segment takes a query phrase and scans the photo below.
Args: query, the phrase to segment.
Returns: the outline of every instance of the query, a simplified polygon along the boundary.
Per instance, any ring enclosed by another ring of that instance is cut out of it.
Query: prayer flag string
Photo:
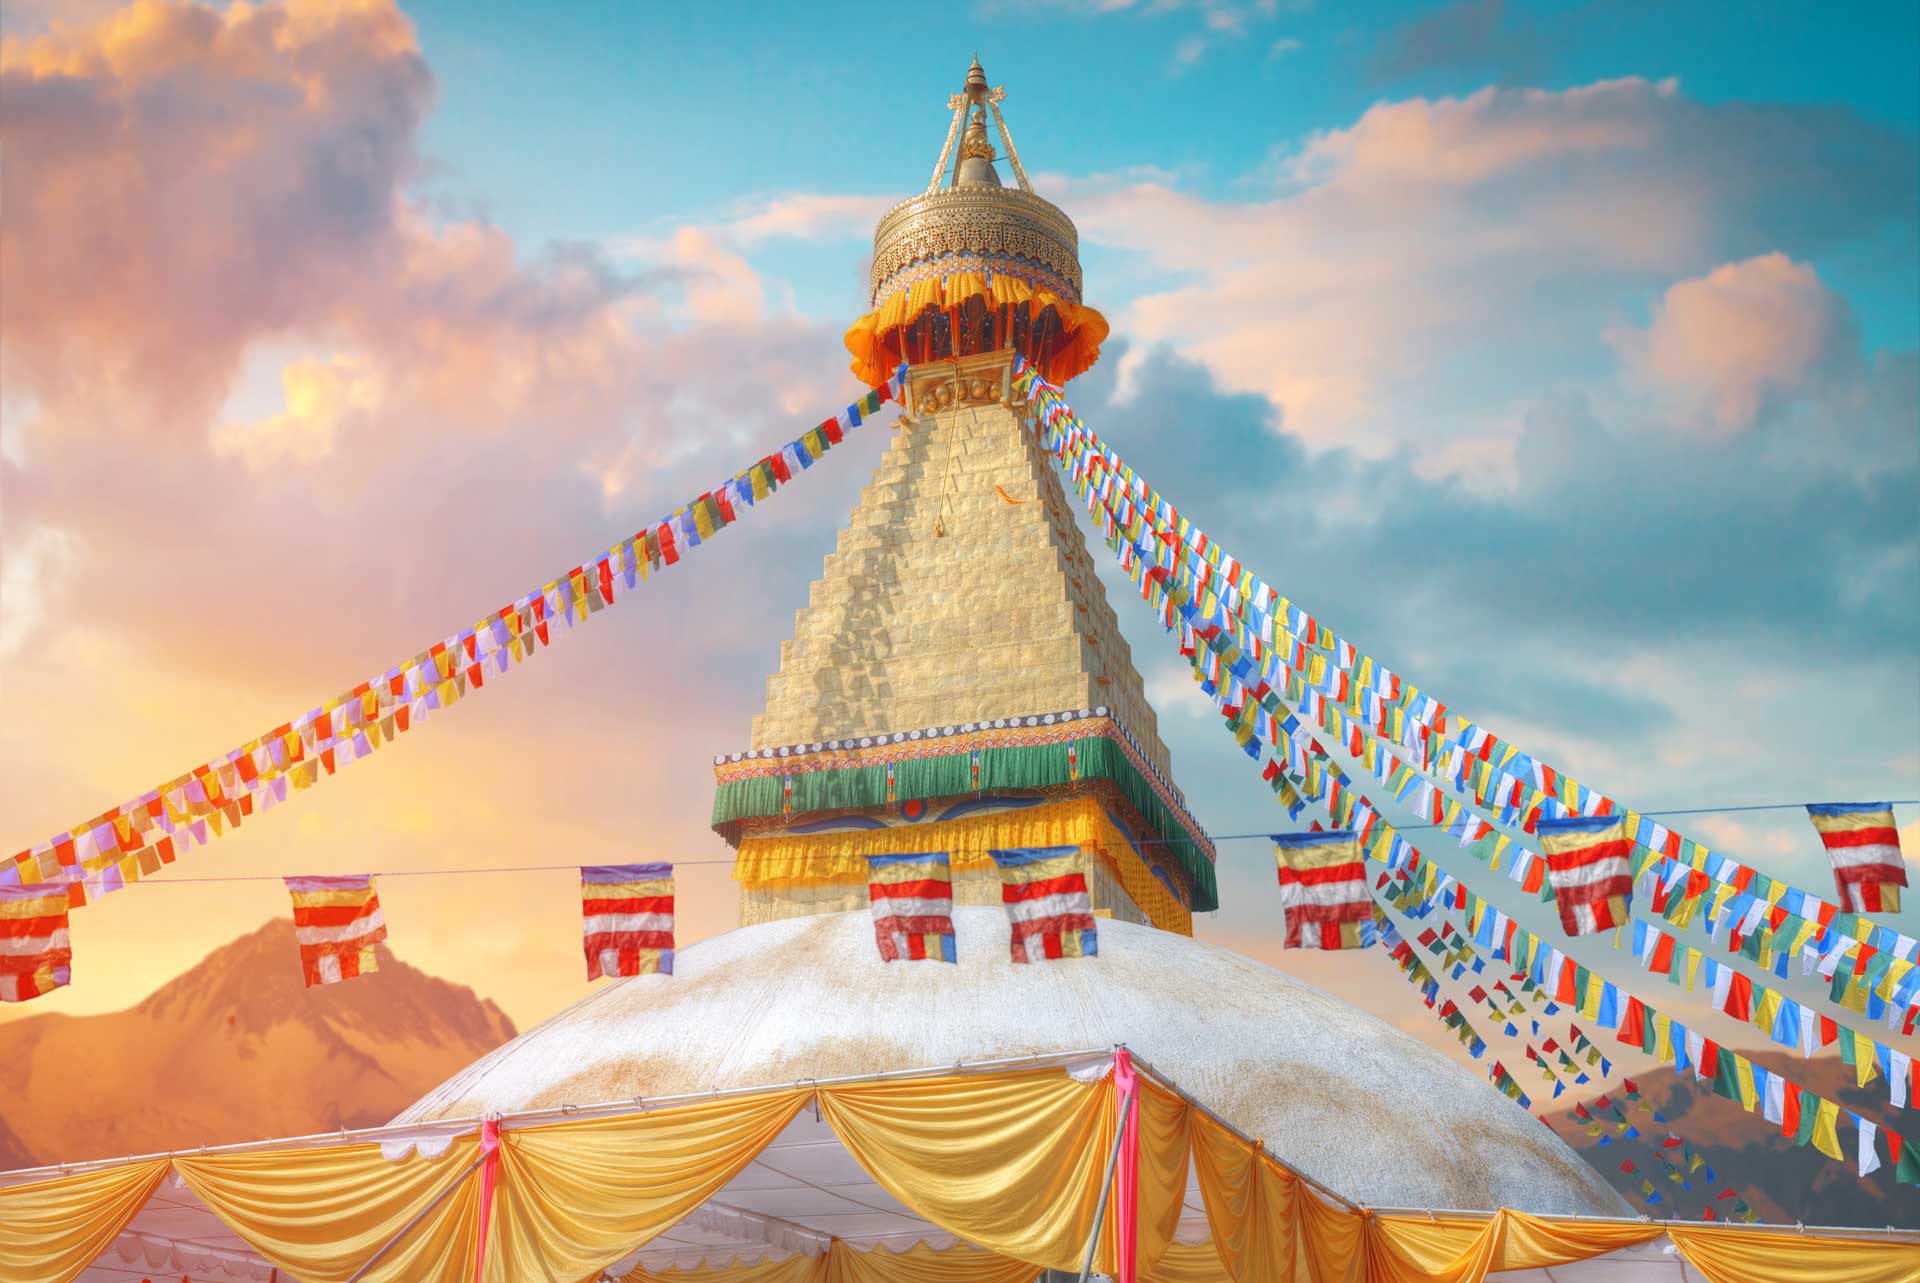
[[[1302,796],[1323,803],[1335,826],[1358,829],[1365,850],[1395,867],[1418,865],[1419,855],[1350,783],[1315,741],[1310,757],[1296,735],[1300,724],[1272,688],[1220,628],[1209,629],[1207,655],[1201,653],[1195,619],[1206,629],[1207,617],[1180,580],[1150,558],[1152,539],[1134,532],[1145,527],[1144,508],[1116,514],[1108,501],[1114,492],[1110,484],[1124,466],[1074,419],[1057,391],[1029,372],[1023,373],[1023,389],[1044,403],[1040,418],[1049,431],[1047,445],[1103,525],[1120,562],[1150,601],[1157,588],[1167,626],[1180,629],[1182,652],[1194,662],[1196,678],[1207,686],[1242,746],[1258,761],[1260,731],[1273,741],[1276,752],[1264,772],[1296,817]],[[1889,1073],[1894,1100],[1904,1103],[1912,1069],[1904,1064],[1905,1073]],[[1556,987],[1574,979],[1573,963],[1554,949]],[[1465,844],[1483,840],[1491,830],[1476,818],[1478,829],[1462,824],[1457,834]],[[1609,981],[1601,986],[1581,986],[1584,1014],[1599,1022],[1599,1012],[1585,1009],[1585,989],[1592,987],[1595,1005],[1605,992],[1620,993]],[[1608,866],[1608,895],[1620,895],[1625,870]],[[1543,862],[1536,860],[1529,890],[1540,886]],[[1127,470],[1140,495],[1151,494],[1143,481]],[[1105,481],[1096,476],[1089,460],[1101,460]],[[1533,958],[1543,981],[1546,956]],[[1438,875],[1430,863],[1429,881]],[[1537,937],[1522,932],[1538,947]],[[1256,685],[1242,685],[1249,676]]]
[[[1496,869],[1503,854],[1514,851],[1510,876],[1529,890],[1543,889],[1545,861],[1417,777],[1398,744],[1391,751],[1350,711],[1381,708],[1376,695],[1328,669],[1323,654],[1302,659],[1303,644],[1294,638],[1292,662],[1254,637],[1245,638],[1252,651],[1241,651],[1219,608],[1219,593],[1205,584],[1212,562],[1163,555],[1163,546],[1186,550],[1167,516],[1173,510],[1072,415],[1056,388],[1025,369],[1017,386],[1038,404],[1046,444],[1100,523],[1124,570],[1141,586],[1143,599],[1158,604],[1164,624],[1181,632],[1182,652],[1195,662],[1196,677],[1228,718],[1237,741],[1257,760],[1262,735],[1279,746],[1298,725],[1275,689],[1273,680],[1387,783],[1401,801],[1445,829]],[[1793,950],[1818,949],[1831,976],[1833,962],[1854,963],[1845,971],[1850,1008],[1911,1019],[1920,1012],[1920,969],[1913,963],[1914,940],[1869,923],[1875,944],[1855,940],[1834,925],[1850,921],[1826,904],[1772,881],[1763,896],[1732,881],[1715,882],[1707,873],[1636,841],[1644,857],[1637,874],[1655,859],[1690,876],[1692,900],[1716,885],[1715,909],[1763,907],[1754,922],[1764,947],[1773,948],[1775,933],[1794,939]],[[1504,774],[1489,792],[1489,777],[1481,773],[1474,788],[1477,803],[1502,807],[1504,820],[1516,820],[1523,795],[1519,779]],[[1289,760],[1312,792],[1325,786],[1330,762],[1306,761],[1296,741],[1288,744]],[[1357,811],[1347,807],[1335,822],[1362,828],[1363,841],[1374,827],[1374,812],[1364,801]],[[1268,779],[1295,815],[1301,800],[1268,763]],[[1455,753],[1463,768],[1449,783],[1465,793],[1468,762],[1487,764],[1461,747]],[[1381,828],[1367,847],[1378,856],[1388,831]],[[1629,812],[1620,822],[1631,832],[1645,819]],[[1351,790],[1334,766],[1331,788]],[[1541,819],[1537,808],[1526,816],[1530,827]],[[1424,756],[1425,738],[1413,741]]]
[[[120,889],[173,862],[181,852],[215,837],[354,761],[370,756],[393,739],[475,690],[550,643],[556,623],[568,629],[614,603],[618,579],[630,590],[655,571],[676,565],[683,556],[812,464],[891,399],[898,399],[904,384],[905,366],[879,388],[658,522],[584,559],[566,573],[329,701],[104,813],[0,861],[0,887],[61,885],[74,906]]]
[[[1685,863],[1721,884],[1765,900],[1912,964],[1920,950],[1920,942],[1853,914],[1835,914],[1833,905],[1711,850],[1632,810],[1507,743],[1379,664],[1272,589],[1185,518],[1078,420],[1056,387],[1017,359],[1019,389],[1038,404],[1040,421],[1063,468],[1097,506],[1108,537],[1124,543],[1123,562],[1146,558],[1155,581],[1164,584],[1176,573],[1193,585],[1202,629],[1221,629],[1255,663],[1289,656],[1318,694],[1339,701],[1416,754],[1419,771],[1437,777],[1443,760],[1474,759],[1473,773],[1511,803],[1515,820],[1529,833],[1540,816],[1621,814],[1637,847]]]

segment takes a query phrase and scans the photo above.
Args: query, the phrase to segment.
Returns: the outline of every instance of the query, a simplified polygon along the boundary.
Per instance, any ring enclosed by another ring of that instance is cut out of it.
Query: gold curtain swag
[[[796,1255],[783,1260],[705,1268],[650,1271],[640,1266],[623,1276],[622,1283],[863,1283],[1033,1283],[1037,1267],[962,1244],[941,1251],[921,1243],[899,1253],[882,1246],[861,1252],[836,1239],[827,1251],[817,1256]]]
[[[880,1185],[919,1216],[972,1243],[1041,1267],[1079,1270],[1091,1233],[1107,1154],[1114,1144],[1114,1092],[1111,1076],[1089,1085],[1053,1069],[991,1076],[968,1075],[823,1089],[820,1094],[822,1116],[852,1155]]]
[[[1107,1157],[1115,1139],[1116,1090],[1111,1076],[1084,1083],[1055,1065],[797,1086],[575,1117],[505,1120],[484,1279],[580,1282],[651,1241],[745,1169],[809,1103],[871,1177],[920,1217],[964,1242],[955,1248],[859,1252],[836,1242],[825,1254],[709,1270],[634,1271],[633,1283],[1022,1283],[1041,1267],[1077,1270],[1091,1235]],[[1788,1234],[1757,1227],[1532,1216],[1504,1209],[1490,1215],[1373,1213],[1331,1197],[1141,1068],[1136,1252],[1142,1283],[1254,1283],[1310,1277],[1318,1283],[1480,1283],[1490,1272],[1559,1265],[1667,1237],[1710,1282],[1907,1283],[1920,1276],[1920,1241],[1911,1236]],[[120,1234],[171,1171],[216,1215],[284,1274],[313,1283],[343,1283],[365,1268],[366,1283],[470,1283],[479,1218],[478,1126],[436,1155],[386,1159],[377,1140],[316,1140],[138,1159],[0,1187],[0,1277],[11,1283],[69,1283]],[[1191,1157],[1213,1240],[1197,1247],[1173,1243]],[[1111,1270],[1117,1247],[1112,1232],[1102,1234],[1095,1266]]]
[[[0,1188],[0,1279],[68,1282],[105,1251],[141,1208],[169,1171],[169,1161],[161,1157]]]
[[[559,1279],[573,1279],[601,1268],[662,1233],[708,1199],[771,1144],[808,1102],[812,1092],[791,1090],[757,1096],[721,1098],[655,1113],[554,1124],[502,1131],[502,1169],[496,1192],[485,1278],[490,1283],[517,1283],[544,1278],[543,1267]]]
[[[189,1189],[219,1218],[281,1272],[306,1283],[344,1283],[389,1242],[392,1246],[365,1278],[382,1281],[471,1279],[478,1212],[478,1129],[429,1159],[416,1153],[395,1163],[384,1156],[378,1142],[174,1156],[173,1165]]]

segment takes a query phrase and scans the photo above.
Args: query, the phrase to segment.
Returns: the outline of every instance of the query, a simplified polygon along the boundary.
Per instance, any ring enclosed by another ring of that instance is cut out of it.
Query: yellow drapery
[[[509,1129],[502,1132],[502,1169],[495,1196],[485,1278],[506,1283],[544,1278],[543,1268],[564,1279],[603,1267],[654,1238],[720,1189],[774,1140],[813,1095],[804,1089],[754,1095],[722,1097],[654,1112]]]
[[[472,1276],[471,1253],[477,1216],[479,1172],[468,1170],[479,1152],[476,1134],[455,1139],[443,1154],[431,1159],[415,1154],[396,1162],[384,1157],[377,1142],[176,1156],[174,1166],[190,1189],[224,1222],[281,1271],[306,1283],[342,1283],[456,1180],[461,1186],[429,1210],[366,1276],[367,1283],[458,1283]]]
[[[162,1158],[75,1173],[42,1181],[0,1187],[0,1279],[25,1283],[70,1283],[109,1245],[141,1207],[169,1170],[168,1160]]]
[[[958,1245],[941,1252],[921,1243],[899,1254],[878,1246],[870,1251],[858,1251],[836,1241],[830,1254],[829,1283],[1032,1283],[1038,1270],[1030,1265],[968,1245]]]
[[[1198,1245],[1172,1244],[1153,1265],[1142,1265],[1139,1283],[1232,1283],[1213,1244],[1209,1242]]]
[[[990,849],[1070,845],[1098,854],[1133,900],[1159,928],[1191,935],[1192,914],[1150,870],[1124,834],[1108,817],[1098,798],[1074,797],[1021,810],[963,817],[955,820],[849,832],[742,838],[733,871],[735,879],[747,887],[844,885],[864,895],[870,855],[948,851],[954,871],[992,868]]]
[[[1228,1276],[1240,1283],[1291,1283],[1305,1260],[1297,1231],[1297,1202],[1300,1195],[1299,1181],[1215,1120],[1196,1114],[1191,1125],[1193,1167],[1214,1236],[1214,1246]]]
[[[1322,1196],[1303,1184],[1296,1199],[1296,1213],[1302,1252],[1309,1263],[1316,1283],[1357,1283],[1364,1278],[1365,1262],[1363,1243],[1372,1218]]]
[[[1144,1085],[1140,1123],[1141,1265],[1146,1283],[1204,1283],[1310,1277],[1317,1283],[1478,1283],[1488,1272],[1546,1266],[1605,1254],[1666,1234],[1712,1283],[1763,1278],[1791,1283],[1895,1283],[1920,1277],[1920,1246],[1908,1239],[1787,1235],[1758,1229],[1539,1217],[1504,1210],[1489,1218],[1363,1214],[1324,1199],[1261,1150],[1153,1084]],[[948,1232],[984,1246],[955,1254],[835,1252],[779,1274],[664,1272],[669,1283],[803,1283],[1013,1283],[1020,1270],[1079,1267],[1113,1134],[1113,1082],[1083,1083],[1052,1068],[846,1084],[818,1090],[823,1115],[855,1158],[904,1204]],[[505,1128],[489,1258],[493,1278],[572,1280],[634,1248],[721,1185],[779,1132],[811,1094],[803,1089],[710,1100],[647,1113]],[[340,1283],[422,1212],[369,1279],[466,1283],[477,1214],[477,1136],[466,1135],[439,1157],[388,1161],[374,1142],[299,1146],[175,1157],[171,1164],[211,1211],[288,1275],[315,1283]],[[156,1158],[0,1189],[0,1278],[67,1283],[119,1233],[165,1175],[169,1160]],[[1218,1248],[1153,1247],[1171,1227],[1189,1143]]]
[[[1049,1268],[1077,1270],[1083,1260],[1113,1134],[1113,1086],[1111,1078],[1085,1085],[1057,1068],[986,1076],[963,1075],[821,1088],[821,1113],[843,1144],[879,1184],[922,1218],[991,1251]]]
[[[1139,1081],[1137,1190],[1138,1210],[1136,1260],[1143,1270],[1159,1259],[1172,1242],[1181,1215],[1189,1167],[1190,1108],[1183,1099],[1143,1076]],[[1109,1221],[1117,1228],[1117,1217]]]
[[[1713,1283],[1739,1283],[1762,1278],[1778,1283],[1911,1283],[1920,1277],[1920,1245],[1894,1243],[1862,1236],[1858,1238],[1829,1238],[1752,1230],[1741,1227],[1674,1226],[1665,1231],[1687,1260]]]
[[[795,1255],[784,1260],[707,1268],[649,1271],[639,1266],[624,1276],[622,1283],[1033,1283],[1037,1268],[963,1243],[943,1250],[920,1244],[898,1253],[883,1247],[861,1252],[836,1239],[829,1252],[818,1256]]]
[[[1489,1218],[1437,1216],[1376,1216],[1370,1221],[1368,1239],[1368,1283],[1480,1283],[1489,1272],[1544,1267],[1587,1258],[1650,1241],[1663,1233],[1662,1227],[1655,1223],[1590,1220],[1549,1220],[1503,1209]]]
[[[723,1266],[652,1271],[638,1265],[622,1277],[621,1283],[828,1283],[828,1261],[826,1256],[794,1255],[781,1260],[767,1260],[751,1264],[731,1264]]]

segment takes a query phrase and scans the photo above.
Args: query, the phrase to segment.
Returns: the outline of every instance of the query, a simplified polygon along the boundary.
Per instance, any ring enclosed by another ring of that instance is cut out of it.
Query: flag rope
[[[1230,629],[1242,651],[1274,656],[1286,651],[1308,665],[1308,679],[1382,725],[1397,726],[1395,738],[1422,745],[1423,774],[1435,775],[1426,747],[1436,732],[1445,735],[1449,709],[1354,648],[1259,579],[1184,518],[1075,416],[1058,388],[1018,359],[1018,387],[1039,404],[1039,420],[1055,438],[1047,442],[1063,468],[1099,508],[1111,541],[1147,526],[1150,537],[1127,543],[1128,555],[1145,550],[1160,571],[1180,574],[1207,603],[1206,623]],[[1630,838],[1639,846],[1681,860],[1721,883],[1821,915],[1826,902],[1681,836],[1521,751],[1454,711],[1459,730],[1447,742],[1491,771],[1496,749],[1500,750],[1501,789],[1517,789],[1526,800],[1526,828],[1541,815],[1624,813]],[[1842,935],[1868,938],[1872,945],[1911,962],[1920,954],[1920,942],[1853,914],[1831,915]]]
[[[1598,1000],[1601,989],[1588,982],[1582,994],[1577,983],[1569,996],[1546,988],[1549,1000],[1566,1002],[1602,1028],[1616,1031],[1616,1040],[1664,1064],[1670,1060],[1677,1073],[1692,1067],[1697,1080],[1707,1082],[1712,1093],[1753,1113],[1758,1105],[1764,1117],[1798,1145],[1812,1144],[1830,1159],[1845,1163],[1836,1128],[1843,1108],[1709,1040],[1701,1039],[1699,1052],[1692,1052],[1693,1034],[1683,1025],[1629,994],[1625,1012]],[[1849,1110],[1844,1113],[1856,1122],[1857,1144],[1863,1154],[1871,1150],[1878,1132],[1885,1131],[1898,1184],[1920,1184],[1920,1164],[1909,1150],[1904,1137]],[[1524,1093],[1497,1060],[1488,1074],[1497,1088],[1525,1105]],[[1431,912],[1442,901],[1440,891],[1423,895],[1414,909],[1387,901],[1416,919]],[[1438,980],[1415,956],[1412,963],[1425,972],[1433,987],[1422,994],[1430,1008],[1439,992]],[[1510,946],[1497,941],[1489,948],[1494,959],[1515,963]],[[1409,970],[1397,953],[1412,951],[1395,926],[1396,964]],[[1462,938],[1459,950],[1466,958],[1478,958],[1471,943]],[[1537,985],[1543,980],[1537,964],[1531,978]],[[1455,882],[1459,894],[1478,899]],[[1869,1171],[1881,1165],[1875,1152]],[[1537,939],[1529,953],[1538,958]],[[1530,934],[1515,925],[1516,935]]]
[[[1343,772],[1321,750],[1309,760],[1293,736],[1300,722],[1266,683],[1261,699],[1269,714],[1277,749],[1284,740],[1286,752],[1270,758],[1264,773],[1271,784],[1289,783],[1323,805],[1337,827],[1359,827],[1363,848],[1392,867],[1417,867],[1421,856],[1365,798],[1355,795]],[[1078,422],[1056,389],[1027,369],[1022,375],[1030,399],[1045,399],[1039,419],[1050,432],[1045,444],[1093,511],[1104,518],[1109,545],[1119,559],[1122,567],[1141,587],[1145,599],[1155,583],[1162,585],[1166,607],[1162,618],[1171,630],[1176,610],[1184,618],[1197,614],[1179,581],[1172,581],[1171,574],[1157,578],[1147,572],[1143,561],[1128,555],[1141,545],[1120,537],[1121,521],[1106,503],[1110,488],[1104,493],[1092,478],[1093,468],[1076,466],[1085,459],[1103,460],[1109,471],[1109,481],[1121,466],[1115,453],[1098,445],[1098,439]],[[1540,938],[1512,923],[1513,931],[1531,942],[1527,958],[1536,983],[1545,981],[1549,953],[1555,965],[1555,995],[1571,1002],[1577,998],[1582,1015],[1606,1028],[1619,1029],[1618,994],[1625,992],[1607,980],[1601,985],[1591,985],[1592,974],[1554,950],[1547,950]],[[1720,1058],[1718,1044],[1711,1044],[1716,1062],[1724,1058],[1732,1071],[1744,1071],[1747,1090],[1738,1097],[1749,1110],[1753,1108],[1751,1062],[1734,1054]],[[1254,704],[1247,699],[1237,713],[1222,710],[1238,727],[1236,737],[1256,760],[1259,756],[1259,745],[1253,741],[1245,711]],[[1186,647],[1184,630],[1182,652],[1195,661],[1196,676],[1206,678],[1195,649]],[[1604,1017],[1600,1008],[1601,997],[1610,991],[1616,997],[1613,1006]],[[1446,880],[1464,897],[1473,895],[1449,875]],[[1653,1011],[1629,994],[1630,1010]],[[1685,1051],[1676,1051],[1676,1069],[1685,1067]],[[1143,493],[1147,493],[1145,482],[1130,471],[1126,474],[1136,482]],[[1336,784],[1330,796],[1325,785],[1330,770]],[[1360,808],[1365,808],[1365,819],[1356,826],[1354,822]],[[1429,861],[1428,882],[1434,880],[1436,865]],[[1283,756],[1287,781],[1279,781]],[[1340,789],[1345,784],[1346,806],[1341,805]],[[1824,1115],[1825,1107],[1833,1103],[1816,1099]],[[1087,447],[1103,449],[1104,453],[1088,453]],[[1058,426],[1063,418],[1071,430]],[[1652,1012],[1659,1022],[1669,1019]],[[1321,766],[1316,781],[1314,767]],[[1685,1026],[1671,1025],[1686,1033]],[[1276,711],[1286,714],[1281,721]]]
[[[499,675],[550,643],[556,619],[569,629],[614,603],[616,574],[630,591],[653,571],[669,566],[736,519],[735,503],[750,508],[809,467],[888,400],[900,397],[907,367],[901,366],[887,383],[660,521],[584,559],[562,575],[395,666],[317,707],[112,809],[7,859],[0,859],[0,886],[64,884],[74,906],[122,888],[174,862],[178,854],[287,799],[288,786],[300,791],[371,753],[484,684],[489,663]]]
[[[1235,726],[1236,739],[1257,759],[1254,725],[1265,724],[1271,740],[1280,738],[1279,711],[1297,728],[1298,723],[1265,676],[1285,670],[1287,694],[1315,712],[1323,727],[1357,755],[1367,755],[1376,775],[1398,788],[1398,800],[1404,801],[1416,782],[1408,765],[1356,721],[1349,721],[1321,691],[1306,685],[1311,670],[1267,653],[1264,671],[1256,670],[1216,623],[1221,616],[1215,596],[1204,613],[1192,604],[1207,564],[1167,567],[1157,552],[1157,539],[1172,539],[1162,515],[1173,509],[1075,417],[1057,388],[1026,368],[1016,386],[1040,404],[1036,425],[1045,429],[1043,442],[1102,525],[1110,547],[1150,604],[1159,593],[1163,623],[1172,630],[1181,619],[1182,652],[1195,660],[1196,675]],[[1849,982],[1877,980],[1878,1000],[1895,1002],[1912,1017],[1920,1012],[1920,970],[1914,966],[1915,940],[1852,915],[1836,914],[1832,907],[1776,881],[1771,889],[1782,901],[1790,891],[1797,905],[1819,915],[1818,923],[1792,913],[1757,925],[1770,941],[1773,930],[1794,930],[1797,949],[1816,936],[1821,955],[1854,960]],[[1517,844],[1471,811],[1451,802],[1444,814],[1429,784],[1420,801],[1433,804],[1433,814],[1479,858],[1488,859],[1497,870],[1499,856]],[[1511,874],[1533,891],[1540,887],[1541,857],[1521,845]],[[1196,653],[1196,638],[1208,641],[1209,663],[1230,665],[1234,676],[1215,687]],[[1849,919],[1872,929],[1876,945],[1867,946],[1837,928]],[[1115,478],[1128,477],[1128,492],[1154,501],[1135,506],[1127,496],[1115,497]],[[1364,691],[1343,682],[1330,692],[1359,704]],[[1723,882],[1715,910],[1739,891],[1735,884]],[[1876,952],[1892,954],[1868,976],[1868,967]],[[1253,692],[1239,685],[1242,674],[1258,684]],[[1226,689],[1241,697],[1239,709],[1232,709]],[[1636,843],[1651,854],[1667,858],[1665,851]],[[1739,902],[1742,909],[1759,898],[1750,895]],[[1255,638],[1249,641],[1258,654],[1263,645]],[[1384,833],[1369,853],[1378,854]],[[1638,812],[1627,816],[1638,828]],[[1334,766],[1340,784],[1350,787]]]
[[[1493,959],[1520,967],[1551,1001],[1568,1005],[1601,1028],[1614,1031],[1619,1042],[1681,1072],[1692,1066],[1696,1078],[1708,1083],[1712,1093],[1753,1113],[1756,1107],[1799,1146],[1811,1142],[1832,1160],[1844,1162],[1836,1129],[1842,1106],[1805,1090],[1800,1085],[1700,1036],[1697,1051],[1693,1031],[1630,993],[1576,966],[1509,918],[1510,933],[1486,946]],[[1860,1146],[1872,1146],[1875,1130],[1885,1130],[1895,1160],[1897,1183],[1920,1183],[1920,1163],[1900,1162],[1906,1140],[1889,1129],[1861,1125],[1860,1115],[1846,1111],[1855,1120]],[[1484,910],[1485,901],[1449,877],[1437,890],[1419,893],[1418,917],[1447,902],[1449,890],[1458,909],[1463,899]],[[1463,932],[1458,951],[1471,960],[1479,955]],[[1562,965],[1552,978],[1546,960],[1549,952]],[[1516,957],[1514,941],[1525,938],[1520,956]]]

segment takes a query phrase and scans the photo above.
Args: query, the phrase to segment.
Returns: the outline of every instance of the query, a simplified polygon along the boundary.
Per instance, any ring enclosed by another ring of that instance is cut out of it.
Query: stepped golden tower
[[[977,59],[949,103],[953,118],[927,190],[890,209],[875,229],[871,311],[847,331],[854,372],[877,386],[903,361],[912,365],[895,436],[785,641],[748,749],[716,761],[715,827],[737,846],[744,923],[865,907],[868,854],[950,851],[957,903],[999,903],[990,848],[1072,845],[1080,850],[1098,914],[1190,934],[1192,912],[1214,908],[1213,849],[1171,781],[1169,754],[1060,482],[1010,391],[1016,353],[1056,380],[1069,379],[1095,362],[1107,323],[1081,300],[1077,234],[1066,214],[1032,191],[1001,112]],[[1004,186],[994,164],[1004,158],[1017,183]]]

